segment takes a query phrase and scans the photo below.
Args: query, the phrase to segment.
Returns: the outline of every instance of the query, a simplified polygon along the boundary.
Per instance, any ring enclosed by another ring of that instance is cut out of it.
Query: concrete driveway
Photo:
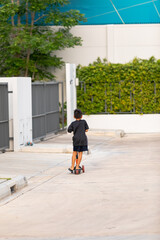
[[[0,167],[2,174],[8,177],[21,174],[28,177],[29,185],[21,191],[0,202],[0,240],[5,239],[54,240],[58,239],[67,240],[90,240],[160,240],[160,135],[156,134],[144,134],[140,135],[128,135],[123,138],[119,138],[107,136],[89,136],[89,142],[91,154],[84,156],[84,164],[86,169],[86,173],[79,175],[70,174],[66,169],[70,166],[71,154],[59,153],[34,153],[30,152],[26,153],[21,152],[17,153],[6,153],[0,155]],[[65,143],[71,142],[71,136],[67,134],[50,140],[44,143],[54,147],[55,144],[59,144],[63,147]]]

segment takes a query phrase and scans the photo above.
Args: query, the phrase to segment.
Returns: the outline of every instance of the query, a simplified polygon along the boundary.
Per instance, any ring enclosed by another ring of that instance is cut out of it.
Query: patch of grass
[[[0,178],[0,180],[11,180],[11,178]]]

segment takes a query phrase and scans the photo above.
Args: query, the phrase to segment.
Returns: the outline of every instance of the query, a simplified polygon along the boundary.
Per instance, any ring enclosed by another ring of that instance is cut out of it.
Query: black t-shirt
[[[74,134],[73,139],[73,145],[76,146],[84,146],[88,145],[87,137],[85,133],[85,130],[89,129],[87,122],[84,120],[77,120],[73,122],[72,122],[68,128],[68,132],[71,133],[73,131]]]

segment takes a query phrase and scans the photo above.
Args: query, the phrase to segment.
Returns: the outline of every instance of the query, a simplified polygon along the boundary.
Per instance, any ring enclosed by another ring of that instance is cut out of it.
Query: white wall
[[[107,58],[109,62],[118,63],[125,63],[131,60],[135,57],[147,59],[154,55],[156,59],[160,58],[160,24],[136,24],[128,25],[122,24],[124,25],[96,25],[78,26],[74,27],[71,31],[74,35],[79,36],[83,39],[82,46],[79,46],[61,51],[56,52],[57,55],[63,58],[65,62],[71,63],[80,64],[84,66],[95,61],[99,57],[102,59]],[[65,67],[61,70],[57,70],[56,73],[57,79],[61,81],[65,79]]]
[[[14,92],[9,94],[9,137],[13,138],[14,139],[10,141],[10,149],[15,151],[19,150],[21,146],[25,145],[27,141],[33,142],[32,141],[32,105],[31,100],[32,102],[31,89],[31,78],[17,77],[13,77],[11,78],[0,78],[0,82],[7,82],[8,84],[8,90]]]
[[[116,115],[84,115],[83,117],[87,122],[89,126],[90,129],[97,130],[124,130],[125,133],[160,133],[160,115],[158,114],[146,114],[142,115],[134,114],[118,114]]]
[[[77,46],[73,48],[69,48],[62,51],[57,51],[56,53],[63,58],[65,62],[74,63],[78,65],[78,64],[87,65],[93,61],[97,59],[98,56],[100,56],[104,59],[107,55],[106,54],[107,40],[106,29],[107,31],[107,26],[77,26],[73,28],[72,28],[71,32],[76,36],[81,37],[83,41],[81,46]]]
[[[160,56],[160,24],[138,24],[134,25],[108,25],[107,28],[107,58],[110,62],[117,63],[125,63],[130,61],[131,60],[136,57],[144,59],[147,59],[153,56],[158,59]]]

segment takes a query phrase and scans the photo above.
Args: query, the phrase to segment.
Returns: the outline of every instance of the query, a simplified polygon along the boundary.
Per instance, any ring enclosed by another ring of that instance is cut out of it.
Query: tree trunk
[[[14,16],[11,16],[11,21],[13,28],[15,26],[14,21]],[[12,5],[14,2],[14,0],[11,0]]]
[[[26,2],[26,25],[28,28],[28,0]]]
[[[26,68],[25,77],[29,76],[28,75],[28,66],[30,58],[31,51],[29,48],[27,51],[26,64]],[[31,25],[30,32],[30,36],[32,36],[32,35],[34,24],[35,12],[32,12],[31,15]]]
[[[34,80],[35,76],[35,70],[32,74],[32,80]],[[36,68],[36,63],[35,66]]]
[[[18,25],[22,24],[21,23],[20,15],[18,13]],[[20,0],[17,0],[17,4],[19,7],[20,3]]]

